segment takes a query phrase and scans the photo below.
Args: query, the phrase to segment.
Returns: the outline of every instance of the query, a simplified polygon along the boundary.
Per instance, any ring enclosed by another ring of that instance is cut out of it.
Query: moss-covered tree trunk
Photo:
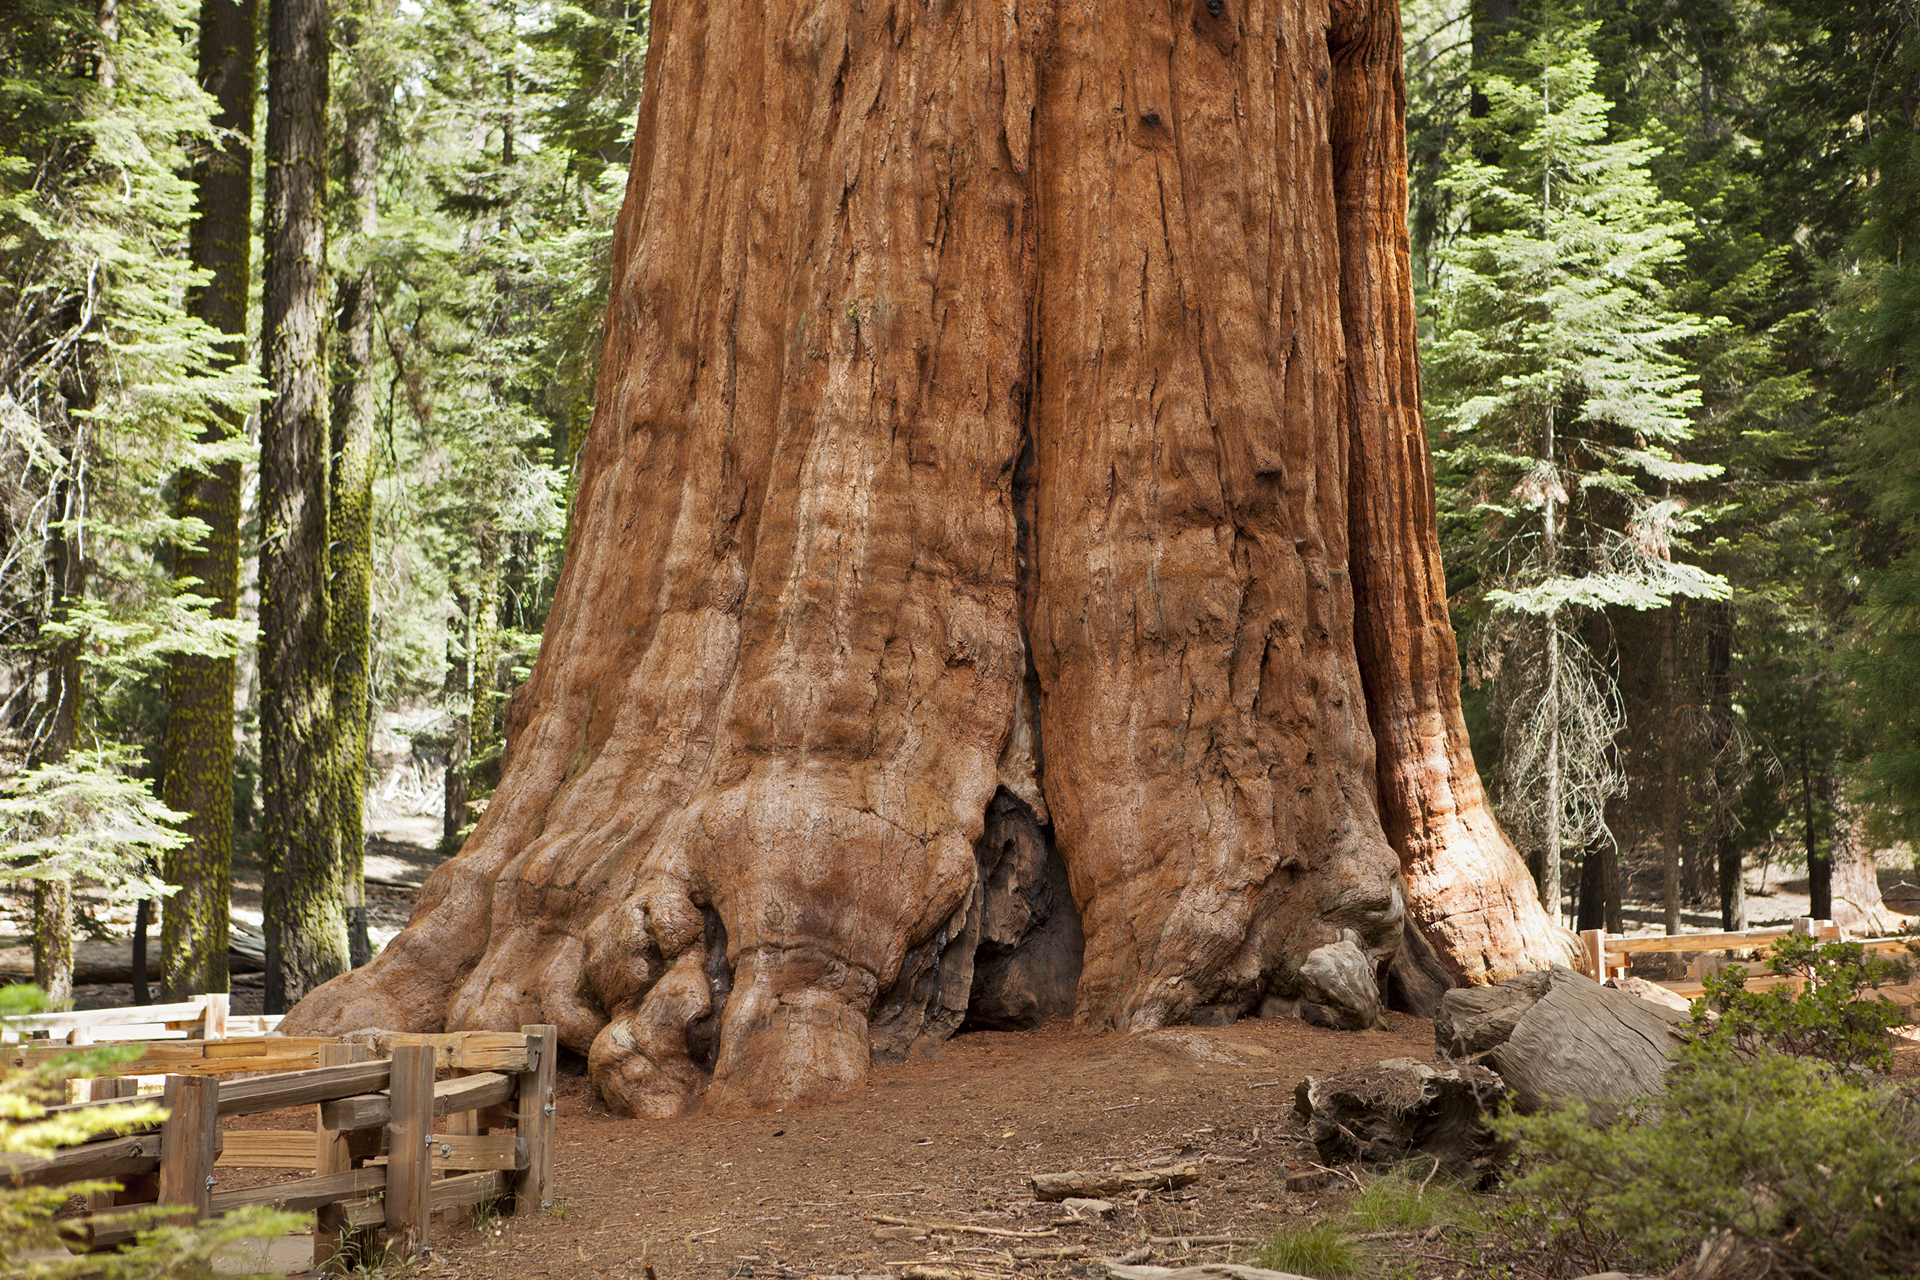
[[[327,244],[325,213],[328,70],[327,9],[324,0],[270,0],[268,23],[264,309],[262,335],[265,375],[271,397],[263,411],[261,434],[261,738],[265,882],[266,1008],[276,1013],[348,967],[337,835],[336,741],[329,634],[329,430],[326,352]]]
[[[171,661],[163,797],[168,806],[187,815],[181,829],[190,842],[165,856],[164,875],[175,889],[162,908],[161,959],[163,999],[176,1000],[204,992],[227,990],[235,761],[234,728],[235,660],[182,655]],[[251,277],[252,211],[252,144],[256,90],[257,8],[253,0],[206,0],[199,18],[198,78],[216,103],[213,121],[221,140],[195,163],[196,210],[189,253],[211,279],[188,302],[191,312],[231,338],[221,354],[236,362],[244,359]],[[178,477],[175,515],[203,520],[209,532],[199,544],[181,550],[175,563],[176,578],[197,580],[196,592],[213,600],[212,616],[230,620],[238,614],[242,463],[234,456]],[[230,446],[245,438],[243,421],[216,415],[201,432],[202,444]]]
[[[79,475],[88,446],[85,422],[73,420],[74,438],[65,450],[60,473],[51,493],[53,518],[49,520],[46,559],[51,622],[66,622],[71,602],[78,600],[84,589],[84,559],[78,547],[86,515],[86,488]],[[74,995],[73,902],[71,882],[65,878],[34,881],[32,902],[34,982],[46,993],[54,1008],[69,1008]],[[64,761],[75,744],[83,689],[79,639],[68,639],[55,644],[47,657],[46,700],[33,732],[30,764],[43,764]],[[73,408],[86,408],[84,388],[69,400]]]
[[[376,395],[373,355],[376,298],[370,250],[378,228],[377,175],[382,92],[378,52],[368,45],[369,14],[356,12],[342,27],[353,76],[346,93],[342,186],[359,267],[340,278],[338,311],[338,362],[332,418],[331,527],[333,698],[338,753],[335,766],[341,875],[347,921],[350,964],[357,966],[370,959],[364,883],[364,818],[370,728],[372,529]]]
[[[570,550],[535,671],[509,718],[506,775],[462,853],[430,880],[410,927],[369,966],[308,997],[287,1029],[556,1025],[615,1106],[650,1114],[781,1105],[851,1088],[869,1064],[966,1024],[1025,1025],[1067,1007],[1084,1026],[1135,1028],[1264,1012],[1365,1027],[1403,946],[1464,977],[1493,979],[1570,955],[1480,798],[1459,713],[1417,391],[1406,245],[1398,12],[1391,0],[1203,0],[994,5],[656,3],[633,171],[616,239],[596,417],[584,451]]]

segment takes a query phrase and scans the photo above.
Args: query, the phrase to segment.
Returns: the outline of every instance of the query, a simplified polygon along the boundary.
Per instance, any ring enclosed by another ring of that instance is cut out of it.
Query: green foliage
[[[1867,993],[1898,978],[1904,966],[1867,952],[1861,943],[1820,943],[1809,936],[1783,938],[1768,956],[1768,970],[1777,977],[1797,977],[1805,983],[1801,991],[1784,984],[1757,991],[1747,990],[1745,970],[1733,968],[1705,978],[1706,995],[1695,1003],[1696,1043],[1704,1051],[1746,1061],[1767,1051],[1814,1059],[1842,1068],[1863,1067],[1884,1072],[1892,1070],[1893,1054],[1888,1029],[1904,1021],[1897,1006],[1888,998]]]
[[[1427,358],[1427,420],[1439,429],[1437,464],[1449,476],[1455,529],[1476,529],[1474,557],[1486,584],[1479,595],[1495,607],[1540,616],[1563,608],[1658,607],[1674,596],[1725,597],[1726,583],[1672,553],[1701,522],[1678,488],[1717,477],[1720,467],[1686,462],[1676,450],[1690,439],[1699,394],[1680,346],[1706,332],[1705,323],[1671,309],[1664,280],[1681,256],[1685,211],[1658,196],[1647,170],[1658,149],[1638,138],[1608,140],[1608,103],[1593,87],[1598,68],[1587,46],[1594,27],[1550,18],[1520,57],[1524,81],[1491,74],[1482,82],[1490,112],[1464,126],[1446,180],[1469,225],[1444,246]],[[1559,505],[1569,510],[1569,529],[1550,528]],[[1565,565],[1553,551],[1561,536],[1569,539]]]
[[[1682,1050],[1664,1095],[1650,1101],[1637,1121],[1604,1128],[1593,1123],[1585,1105],[1499,1122],[1504,1135],[1519,1140],[1532,1162],[1512,1187],[1519,1205],[1511,1227],[1579,1269],[1659,1270],[1670,1267],[1707,1235],[1721,1231],[1776,1252],[1794,1273],[1870,1278],[1912,1276],[1920,1266],[1920,1104],[1914,1093],[1858,1083],[1824,1065],[1767,1051],[1743,1059],[1701,1043]]]
[[[1484,1213],[1476,1197],[1431,1169],[1407,1169],[1369,1180],[1349,1209],[1349,1222],[1361,1232],[1425,1232],[1444,1225],[1469,1231],[1479,1230],[1484,1224]]]
[[[1873,750],[1863,769],[1873,797],[1883,802],[1891,834],[1920,841],[1920,267],[1913,211],[1920,200],[1920,126],[1909,97],[1903,113],[1882,108],[1862,146],[1873,176],[1867,221],[1849,243],[1860,265],[1844,294],[1840,323],[1844,350],[1868,389],[1856,420],[1858,477],[1871,502],[1866,550],[1873,573],[1868,604],[1849,672],[1854,677],[1851,702],[1865,714]],[[1888,79],[1910,86],[1920,74],[1920,18],[1908,7],[1896,6],[1884,38]]]
[[[1809,940],[1792,940],[1772,960],[1775,973],[1805,975],[1808,989],[1747,992],[1738,978],[1709,982],[1709,996],[1695,1007],[1700,1033],[1676,1054],[1664,1094],[1643,1101],[1622,1124],[1598,1125],[1584,1102],[1539,1115],[1501,1117],[1495,1131],[1521,1145],[1526,1170],[1513,1184],[1508,1233],[1544,1249],[1544,1275],[1608,1269],[1659,1270],[1672,1266],[1707,1236],[1724,1232],[1785,1262],[1787,1274],[1890,1278],[1920,1272],[1920,1091],[1910,1082],[1899,1088],[1853,1071],[1858,1065],[1886,1065],[1887,1004],[1862,997],[1889,969],[1855,944],[1816,946]],[[1707,1007],[1719,1006],[1718,1023],[1708,1024]]]
[[[187,842],[172,826],[184,816],[162,805],[145,782],[131,776],[131,752],[117,746],[70,751],[63,759],[34,766],[0,782],[0,862],[9,878],[28,880],[97,880],[113,891],[137,898],[162,896],[171,890],[154,873],[154,858]]]
[[[1543,893],[1553,893],[1561,850],[1604,838],[1607,804],[1627,789],[1612,747],[1626,719],[1606,663],[1590,654],[1579,625],[1586,614],[1665,607],[1676,597],[1725,599],[1726,579],[1690,561],[1690,543],[1714,508],[1702,495],[1722,468],[1683,459],[1701,401],[1689,352],[1715,327],[1673,306],[1670,289],[1689,229],[1685,209],[1660,195],[1650,172],[1660,148],[1613,125],[1590,47],[1597,27],[1550,3],[1498,71],[1484,66],[1476,79],[1484,111],[1453,122],[1434,212],[1423,398],[1434,441],[1450,587],[1470,649],[1468,671],[1490,685],[1486,720],[1498,733],[1492,789],[1504,824],[1541,862]]]
[[[96,1181],[49,1186],[0,1186],[0,1275],[48,1280],[146,1280],[161,1277],[200,1278],[213,1276],[215,1259],[246,1244],[282,1234],[301,1225],[300,1215],[264,1210],[246,1210],[201,1224],[165,1223],[158,1207],[141,1213],[149,1222],[131,1247],[116,1253],[66,1258],[56,1215],[72,1195],[115,1188],[116,1184]],[[156,1126],[166,1114],[152,1103],[102,1111],[63,1112],[49,1117],[46,1108],[59,1099],[61,1081],[72,1076],[110,1074],[115,1065],[137,1055],[137,1048],[109,1047],[48,1059],[24,1070],[0,1064],[0,1169],[7,1166],[9,1156],[29,1158],[113,1132]],[[34,987],[0,987],[0,1017],[44,1011],[46,998]]]
[[[1318,1280],[1331,1280],[1359,1274],[1362,1262],[1361,1252],[1335,1225],[1326,1221],[1282,1227],[1261,1250],[1255,1259],[1260,1267],[1314,1277]]]

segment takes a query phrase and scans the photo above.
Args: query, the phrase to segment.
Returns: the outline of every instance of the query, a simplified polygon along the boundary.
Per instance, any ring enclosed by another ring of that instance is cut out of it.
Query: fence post
[[[347,1255],[343,1261],[349,1266],[371,1264],[372,1231],[354,1232],[351,1243],[345,1238],[350,1229],[348,1215],[343,1204],[336,1202],[316,1209],[313,1233],[314,1270],[321,1271],[343,1252]],[[327,1128],[324,1121],[322,1104],[315,1104],[316,1128],[315,1176],[321,1176],[348,1171],[354,1164],[348,1134]],[[319,1067],[324,1068],[364,1061],[371,1056],[367,1047],[357,1044],[327,1044],[319,1047]]]
[[[209,1215],[218,1137],[219,1080],[215,1077],[168,1075],[162,1100],[169,1113],[162,1127],[161,1161],[158,1198],[160,1205],[190,1208],[196,1221]]]
[[[1586,964],[1591,974],[1597,982],[1605,983],[1608,977],[1606,966],[1605,930],[1583,930],[1581,937]]]
[[[230,1007],[230,993],[207,993],[204,997],[207,1003],[203,1012],[202,1040],[227,1039],[227,1024]]]
[[[431,1045],[397,1045],[393,1047],[390,1101],[388,1182],[386,1192],[386,1224],[390,1241],[396,1242],[403,1256],[418,1256],[427,1250],[431,1207],[431,1178],[430,1142],[433,1116],[436,1051]]]
[[[135,1184],[140,1177],[149,1179],[146,1185],[151,1190],[151,1175],[130,1175],[121,1179],[123,1186],[121,1191],[106,1190],[89,1193],[87,1198],[89,1211],[97,1211],[122,1203],[137,1203],[142,1199]],[[87,1081],[88,1100],[95,1101],[136,1097],[138,1092],[138,1080],[130,1077],[96,1077]]]
[[[517,1132],[525,1146],[527,1166],[514,1174],[512,1186],[513,1207],[516,1213],[551,1208],[554,1116],[554,1079],[558,1047],[556,1026],[550,1023],[523,1026],[520,1030],[528,1036],[529,1070],[518,1075],[514,1104]]]

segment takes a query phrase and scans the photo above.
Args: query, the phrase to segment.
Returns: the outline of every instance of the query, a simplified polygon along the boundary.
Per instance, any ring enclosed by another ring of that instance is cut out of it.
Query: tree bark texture
[[[1136,1029],[1286,1008],[1338,1025],[1366,1025],[1407,923],[1409,856],[1419,918],[1455,973],[1497,978],[1565,955],[1518,860],[1483,811],[1453,691],[1399,688],[1452,667],[1414,375],[1402,175],[1358,173],[1400,154],[1399,14],[1392,4],[1238,3],[762,7],[658,3],[628,201],[618,228],[596,420],[585,447],[571,552],[528,692],[515,703],[505,777],[464,851],[430,881],[411,925],[373,964],[307,999],[287,1027],[557,1025],[611,1103],[648,1114],[771,1106],[830,1095],[863,1079],[868,1061],[950,1033],[976,1009],[1073,1010],[1082,1025]]]
[[[378,139],[384,90],[374,69],[379,55],[366,47],[369,17],[357,14],[344,25],[349,64],[355,69],[346,107],[342,158],[344,194],[356,236],[369,245],[358,271],[340,279],[337,327],[340,358],[331,419],[330,530],[332,689],[337,754],[334,766],[342,884],[348,931],[349,963],[358,966],[371,957],[365,901],[363,820],[368,772],[370,727],[372,535],[376,393],[372,363],[376,300],[369,242],[377,232]]]
[[[264,906],[267,947],[266,1008],[278,1012],[347,967],[333,784],[335,743],[329,635],[328,456],[330,443],[325,342],[327,285],[325,207],[328,70],[327,9],[324,0],[271,0],[268,22],[268,98],[263,339],[265,378],[272,397],[263,410],[260,491],[262,525],[260,635]]]
[[[168,806],[187,815],[181,830],[190,843],[164,856],[164,876],[176,889],[161,908],[162,999],[172,1000],[229,989],[228,942],[233,826],[235,660],[182,655],[171,661],[163,797]],[[191,312],[234,340],[221,349],[230,361],[244,361],[251,273],[251,205],[257,8],[252,0],[205,0],[199,19],[198,77],[217,104],[213,121],[223,143],[195,163],[196,211],[189,242],[192,261],[212,277],[188,302]],[[238,605],[242,467],[237,457],[178,477],[175,515],[200,519],[209,527],[205,539],[177,554],[175,576],[197,580],[196,592],[213,600],[212,616],[232,620]],[[215,445],[244,438],[244,422],[217,415],[202,429],[201,443]]]

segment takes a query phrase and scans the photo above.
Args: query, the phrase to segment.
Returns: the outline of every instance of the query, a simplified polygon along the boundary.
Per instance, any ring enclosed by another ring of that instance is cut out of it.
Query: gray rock
[[[1384,1019],[1384,1010],[1375,977],[1375,968],[1364,951],[1351,936],[1312,950],[1299,967],[1299,990],[1304,1002],[1302,1014],[1307,1020],[1347,1030],[1359,1030],[1378,1026]]]

